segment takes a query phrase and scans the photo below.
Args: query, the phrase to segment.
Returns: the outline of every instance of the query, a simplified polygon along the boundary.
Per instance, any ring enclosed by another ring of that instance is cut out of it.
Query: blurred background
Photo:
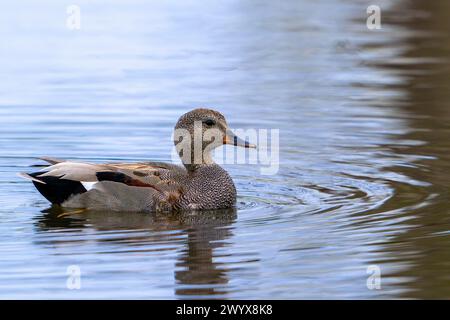
[[[411,0],[371,1],[347,0],[221,1],[103,0],[74,2],[21,0],[0,5],[0,298],[91,299],[99,298],[168,299],[178,298],[305,299],[450,298],[450,110],[450,2]],[[257,165],[226,165],[238,188],[237,208],[228,212],[163,216],[133,213],[90,213],[58,218],[30,183],[17,177],[16,172],[36,170],[29,167],[41,162],[35,158],[43,155],[96,162],[158,160],[171,161],[171,131],[180,114],[199,106],[208,106],[223,112],[233,128],[280,129],[280,171],[274,176],[262,176]],[[381,29],[369,30],[366,25],[368,5],[381,7]],[[69,289],[67,268],[73,264],[80,269],[81,289]],[[67,28],[70,4],[80,8],[80,29]]]

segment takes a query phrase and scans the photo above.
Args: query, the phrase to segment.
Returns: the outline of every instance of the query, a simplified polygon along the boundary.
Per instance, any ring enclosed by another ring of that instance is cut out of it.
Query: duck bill
[[[237,136],[232,132],[228,130],[227,130],[226,134],[223,139],[223,144],[227,144],[241,147],[248,148],[256,148],[256,145],[252,144],[247,141],[242,139]]]

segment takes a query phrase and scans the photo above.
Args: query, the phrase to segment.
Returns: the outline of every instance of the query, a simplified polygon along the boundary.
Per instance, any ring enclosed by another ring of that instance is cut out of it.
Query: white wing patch
[[[98,183],[96,182],[81,182],[81,183],[86,190],[88,191],[92,189],[93,189],[94,185]]]

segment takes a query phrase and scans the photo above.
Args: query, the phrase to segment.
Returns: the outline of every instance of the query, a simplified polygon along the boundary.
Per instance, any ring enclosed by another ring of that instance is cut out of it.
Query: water
[[[450,71],[449,4],[444,1],[381,1],[383,29],[370,32],[365,24],[367,1],[264,1],[260,6],[251,1],[156,1],[80,1],[82,30],[72,32],[66,28],[66,5],[53,2],[2,4],[1,25],[0,150],[0,298],[146,298],[231,298],[278,299],[321,298],[450,298],[449,132]],[[213,213],[162,216],[137,213],[90,212],[58,219],[31,184],[17,177],[16,172],[31,171],[41,155],[98,162],[107,161],[171,160],[171,130],[179,115],[197,106],[211,106],[223,112],[233,128],[280,128],[280,171],[274,176],[261,175],[259,165],[226,165],[238,188],[237,210]],[[73,264],[81,269],[81,290],[67,289],[67,268]],[[381,272],[381,289],[370,290],[366,283],[375,265]]]

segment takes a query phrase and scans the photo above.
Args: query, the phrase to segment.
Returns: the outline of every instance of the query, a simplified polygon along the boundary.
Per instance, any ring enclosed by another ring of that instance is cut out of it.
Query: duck
[[[37,190],[53,205],[62,208],[89,210],[102,210],[132,212],[174,212],[190,210],[215,210],[235,207],[237,193],[235,185],[227,171],[214,162],[211,153],[217,147],[227,144],[245,148],[256,148],[256,146],[234,134],[230,129],[225,118],[220,112],[206,108],[198,108],[181,115],[174,128],[174,142],[177,152],[181,159],[182,165],[160,162],[143,162],[131,163],[113,162],[101,164],[66,160],[48,157],[40,157],[48,164],[38,172],[18,174],[22,177],[32,181]]]

